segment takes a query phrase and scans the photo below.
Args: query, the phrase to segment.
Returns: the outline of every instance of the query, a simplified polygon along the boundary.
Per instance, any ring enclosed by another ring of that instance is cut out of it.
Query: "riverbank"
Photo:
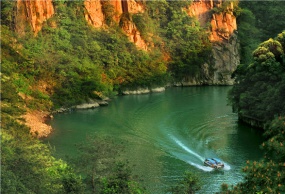
[[[108,107],[85,111],[74,111],[70,113],[55,115],[52,125],[56,130],[44,141],[56,148],[58,158],[68,155],[76,156],[77,145],[86,142],[87,137],[107,138],[115,142],[122,142],[126,152],[120,153],[121,160],[128,159],[131,165],[136,167],[133,172],[144,180],[144,186],[152,193],[163,193],[164,188],[174,183],[185,171],[189,169],[197,174],[205,185],[201,193],[218,192],[221,182],[232,183],[242,180],[242,174],[240,170],[246,160],[258,159],[263,156],[258,150],[262,141],[260,133],[252,130],[246,125],[237,124],[237,114],[232,113],[232,108],[227,105],[227,93],[230,87],[224,86],[196,86],[192,87],[169,87],[164,92],[147,95],[127,95],[114,98]],[[218,157],[231,166],[230,170],[223,173],[210,173],[204,172],[203,160],[200,160],[197,154],[201,157]],[[214,179],[219,181],[210,182]]]
[[[48,123],[53,117],[54,114],[58,114],[72,111],[90,109],[98,108],[101,106],[108,106],[108,101],[112,100],[106,97],[101,100],[96,100],[90,99],[88,102],[80,104],[70,107],[66,108],[62,107],[56,110],[51,112],[45,111],[27,111],[27,113],[22,117],[25,119],[25,123],[30,129],[30,133],[34,136],[38,138],[45,138],[49,136],[52,132],[53,130],[51,126]],[[139,88],[135,90],[126,90],[122,91],[122,95],[135,95],[151,93],[163,92],[165,91],[165,87],[157,87],[155,88]]]
[[[47,123],[52,117],[49,112],[39,111],[28,111],[27,113],[23,115],[24,120],[25,118],[25,123],[30,129],[30,133],[34,136],[38,138],[44,138],[48,136],[52,131],[52,127],[48,124]]]

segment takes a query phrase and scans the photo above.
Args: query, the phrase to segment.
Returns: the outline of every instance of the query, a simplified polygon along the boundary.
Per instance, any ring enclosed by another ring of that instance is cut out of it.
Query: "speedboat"
[[[223,168],[224,166],[224,164],[220,159],[216,158],[206,158],[204,162],[204,165],[207,166],[217,169],[218,168]]]

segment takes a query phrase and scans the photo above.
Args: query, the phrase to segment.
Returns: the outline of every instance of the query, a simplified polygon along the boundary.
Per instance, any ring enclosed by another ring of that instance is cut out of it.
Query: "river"
[[[200,193],[213,193],[219,191],[221,183],[233,184],[242,181],[244,175],[241,170],[247,160],[259,160],[262,156],[262,152],[259,148],[262,138],[260,132],[238,122],[237,116],[227,104],[227,93],[231,87],[223,86],[204,86],[206,87],[167,88],[165,92],[140,95],[118,96],[111,100],[107,107],[55,115],[51,125],[55,130],[51,136],[46,139],[55,149],[58,157],[77,154],[75,144],[83,142],[88,134],[107,135],[115,139],[124,141],[126,146],[126,152],[123,156],[135,165],[133,173],[139,175],[150,193],[166,193],[165,189],[180,179],[185,171],[192,171],[199,177],[203,185]],[[207,157],[217,157],[225,161],[225,168],[219,171],[203,166],[203,160]]]

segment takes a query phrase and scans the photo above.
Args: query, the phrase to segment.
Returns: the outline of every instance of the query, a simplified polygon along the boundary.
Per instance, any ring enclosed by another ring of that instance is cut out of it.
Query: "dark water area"
[[[78,155],[76,144],[84,142],[87,136],[95,133],[100,136],[107,136],[125,142],[126,150],[122,157],[128,160],[135,166],[133,173],[141,177],[145,186],[150,193],[166,193],[166,189],[177,182],[183,175],[184,171],[191,171],[199,177],[203,185],[202,190],[198,193],[211,193],[218,192],[222,183],[235,184],[242,181],[244,175],[241,169],[245,164],[246,160],[260,160],[263,152],[258,148],[262,141],[262,136],[260,131],[251,128],[238,122],[237,116],[227,104],[227,93],[231,87],[221,86],[203,87],[167,88],[165,92],[141,95],[119,96],[113,99],[108,106],[90,110],[78,111],[56,115],[51,124],[55,130],[51,136],[45,140],[56,149],[57,157],[72,156]],[[225,162],[225,169],[217,171],[203,165],[204,158],[217,157]]]

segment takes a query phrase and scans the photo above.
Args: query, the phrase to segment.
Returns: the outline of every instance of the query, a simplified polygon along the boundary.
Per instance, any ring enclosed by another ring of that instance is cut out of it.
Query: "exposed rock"
[[[128,37],[130,41],[134,43],[137,47],[141,49],[146,50],[148,49],[146,44],[144,40],[142,38],[139,31],[133,22],[129,20],[125,20],[122,25],[122,28]]]
[[[222,6],[223,0],[216,0],[218,1],[210,0],[197,0],[192,3],[190,7],[185,11],[191,16],[196,16],[202,26],[206,26],[210,20],[211,25],[211,29],[209,38],[213,44],[212,51],[212,58],[210,64],[205,64],[201,69],[201,75],[198,77],[189,79],[188,77],[184,79],[181,84],[184,85],[199,85],[203,84],[216,85],[233,85],[233,80],[231,79],[231,75],[236,68],[240,61],[239,48],[239,44],[236,33],[237,28],[236,19],[233,13],[233,3],[231,2],[226,8],[226,10],[219,13],[212,13],[211,10]]]
[[[126,90],[122,91],[122,94],[125,95],[130,95],[139,94],[143,94],[150,93],[150,90],[147,88],[139,88],[135,90]]]
[[[122,2],[121,0],[113,0],[108,2],[114,7],[115,14],[113,19],[118,23],[119,23],[122,13],[123,13]]]
[[[199,0],[197,1],[193,1],[192,3],[186,11],[187,12],[189,16],[193,16],[197,17],[199,21],[202,26],[206,26],[206,24],[210,21],[212,16],[209,11],[213,8],[213,1],[211,0]]]
[[[212,50],[213,54],[213,58],[214,68],[215,69],[213,79],[212,79],[213,84],[222,85],[233,85],[234,81],[235,80],[231,79],[231,75],[236,69],[240,62],[240,58],[239,49],[240,47],[238,39],[236,34],[234,33],[233,33],[228,41],[219,42],[215,42],[213,45],[213,49]]]
[[[165,91],[165,87],[158,87],[154,88],[139,88],[135,90],[126,90],[122,91],[122,94],[125,95],[134,95],[141,94],[145,94],[153,92],[161,92]]]
[[[101,100],[96,102],[101,106],[107,106],[108,104],[108,102],[104,100]]]
[[[58,109],[52,112],[52,114],[61,113],[65,112],[70,111],[70,109],[61,107],[61,108]]]
[[[91,103],[86,103],[74,106],[75,109],[80,109],[78,110],[83,109],[90,109],[95,108],[100,106],[99,103],[95,102]]]
[[[161,92],[165,91],[165,87],[156,87],[158,88],[153,88],[152,87],[151,92],[155,92],[153,93],[157,92]]]
[[[142,2],[135,0],[129,0],[124,2],[128,2],[127,3],[127,11],[132,14],[141,13],[145,11],[145,7],[143,6]],[[123,4],[124,1],[122,1]]]
[[[115,14],[114,13],[114,18],[113,18],[117,23],[122,22],[122,28],[128,37],[130,41],[134,43],[137,47],[138,48],[143,50],[147,50],[147,45],[146,43],[141,36],[140,32],[132,21],[131,18],[126,19],[125,17],[121,17],[127,14],[133,14],[140,13],[144,12],[144,7],[141,2],[138,2],[134,0],[111,0],[113,1],[108,1],[109,4],[113,6]],[[85,17],[89,24],[90,24],[95,27],[100,27],[104,25],[104,15],[102,9],[102,5],[100,0],[85,0],[84,5],[86,10]]]
[[[50,113],[39,111],[29,111],[22,117],[24,118],[26,122],[25,123],[29,128],[30,126],[30,133],[35,136],[39,138],[46,137],[51,133],[52,129],[52,128],[50,125],[46,124],[46,121],[51,118],[49,114]]]
[[[44,22],[48,19],[52,17],[54,13],[54,8],[52,2],[52,0],[44,0],[46,1],[40,0],[17,0],[17,8],[15,20],[16,33],[21,34],[25,33],[27,24],[31,26],[32,30],[37,34],[41,29]]]
[[[228,40],[235,30],[237,30],[236,19],[236,17],[234,16],[232,11],[224,13],[219,13],[213,14],[213,17],[211,21],[211,26],[212,30],[211,33],[210,40],[214,42],[215,41],[219,41]]]
[[[90,24],[95,27],[102,27],[104,23],[104,16],[102,10],[102,6],[100,0],[85,0],[84,2],[85,10],[86,8],[85,14],[85,18],[88,22]]]

